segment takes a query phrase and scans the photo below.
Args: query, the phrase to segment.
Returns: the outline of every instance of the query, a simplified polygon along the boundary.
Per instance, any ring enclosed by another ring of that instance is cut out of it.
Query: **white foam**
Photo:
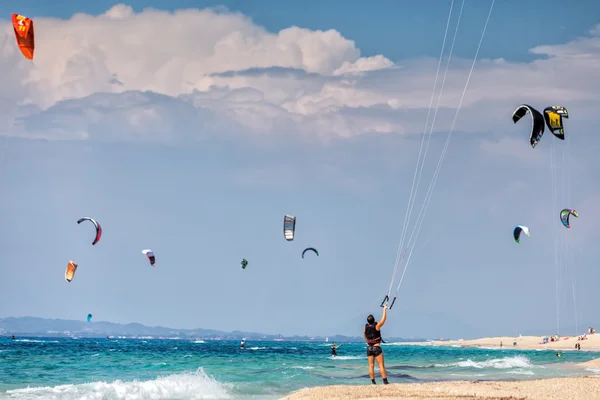
[[[584,370],[588,371],[598,374],[600,374],[600,368],[587,368]]]
[[[521,369],[517,369],[515,370],[509,371],[506,373],[510,374],[529,375],[535,375],[534,371]]]
[[[0,398],[19,399],[54,399],[69,400],[74,399],[97,400],[112,400],[189,399],[232,399],[233,397],[225,385],[207,376],[200,367],[195,373],[186,373],[176,374],[147,381],[137,381],[123,382],[119,380],[109,383],[101,381],[75,385],[62,385],[51,387],[41,387],[11,390],[0,394]]]
[[[334,359],[343,360],[350,360],[365,359],[368,357],[364,356],[337,356],[335,357],[331,356],[330,358]]]
[[[506,369],[517,368],[531,368],[533,366],[527,357],[520,356],[500,358],[476,362],[469,359],[455,363],[447,364],[436,364],[437,367],[444,367],[455,366],[469,368],[479,368],[477,369],[486,368]]]
[[[13,341],[17,342],[21,342],[40,343],[60,343],[57,341],[48,341],[44,340],[26,339],[16,339]]]

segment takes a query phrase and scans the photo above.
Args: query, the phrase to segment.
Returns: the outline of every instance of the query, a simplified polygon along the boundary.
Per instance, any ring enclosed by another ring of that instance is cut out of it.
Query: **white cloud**
[[[230,130],[260,134],[293,134],[326,139],[372,133],[422,133],[438,59],[402,60],[402,68],[382,55],[362,57],[354,42],[334,30],[314,31],[293,26],[272,34],[240,14],[216,9],[165,11],[148,9],[137,14],[128,6],[120,4],[98,17],[79,13],[68,20],[36,18],[36,55],[33,64],[19,55],[8,22],[3,25],[9,37],[2,49],[0,84],[7,88],[2,96],[29,104],[28,108],[3,115],[3,122],[15,115],[29,115],[25,120],[18,120],[10,134],[33,137],[122,140],[170,140],[182,137],[191,139]],[[565,104],[578,121],[592,120],[600,98],[600,79],[596,79],[600,65],[600,28],[590,30],[590,36],[563,44],[538,46],[530,51],[545,58],[526,63],[513,63],[500,59],[479,61],[463,103],[463,110],[456,127],[457,131],[478,132],[513,128],[509,118],[516,105],[525,101],[540,108],[550,104]],[[462,92],[471,60],[452,59],[436,123],[436,131],[447,131]]]

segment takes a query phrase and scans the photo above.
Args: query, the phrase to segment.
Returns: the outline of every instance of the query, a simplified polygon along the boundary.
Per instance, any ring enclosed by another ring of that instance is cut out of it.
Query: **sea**
[[[211,341],[193,340],[54,338],[17,337],[0,339],[0,399],[279,399],[301,388],[339,384],[354,385],[370,384],[365,343],[342,343],[335,358],[331,357],[330,343],[259,341],[246,341],[246,349],[241,349],[238,341]],[[584,351],[563,351],[559,358],[554,351],[521,350],[511,347],[489,348],[436,347],[390,343],[382,344],[390,383],[404,383],[459,380],[515,380],[600,374],[600,370],[578,367],[578,363],[600,357],[600,353]],[[377,384],[382,383],[376,367]]]

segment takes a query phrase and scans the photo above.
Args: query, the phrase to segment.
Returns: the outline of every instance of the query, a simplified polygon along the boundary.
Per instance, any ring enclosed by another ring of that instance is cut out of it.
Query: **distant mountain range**
[[[365,340],[361,337],[353,337],[341,335],[323,336],[293,336],[289,337],[251,332],[235,331],[230,332],[208,329],[179,329],[156,326],[151,327],[136,323],[122,324],[102,321],[98,322],[90,322],[74,320],[54,319],[49,319],[34,317],[11,317],[0,319],[0,335],[5,336],[70,337],[109,337],[132,338],[169,338],[209,340],[239,340],[243,338],[250,340],[279,341],[316,341],[323,342],[327,339],[331,342],[361,342]],[[425,341],[425,339],[416,338],[410,339],[389,337],[384,339],[388,342],[419,341]]]

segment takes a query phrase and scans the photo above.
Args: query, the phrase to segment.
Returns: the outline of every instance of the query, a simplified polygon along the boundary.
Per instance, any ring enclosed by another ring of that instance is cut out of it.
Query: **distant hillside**
[[[39,318],[35,317],[11,317],[0,319],[0,335],[59,337],[105,337],[110,336],[135,338],[140,337],[163,338],[194,338],[208,340],[238,340],[243,337],[252,340],[325,341],[325,336],[310,337],[306,336],[299,336],[285,337],[281,335],[273,335],[251,332],[235,331],[229,332],[207,329],[177,329],[158,326],[150,327],[137,323],[122,324],[102,321],[98,322],[92,322],[73,320]],[[330,342],[361,342],[365,340],[361,337],[352,337],[341,335],[333,335],[328,337]],[[387,342],[412,341],[423,341],[421,339],[386,338]]]

